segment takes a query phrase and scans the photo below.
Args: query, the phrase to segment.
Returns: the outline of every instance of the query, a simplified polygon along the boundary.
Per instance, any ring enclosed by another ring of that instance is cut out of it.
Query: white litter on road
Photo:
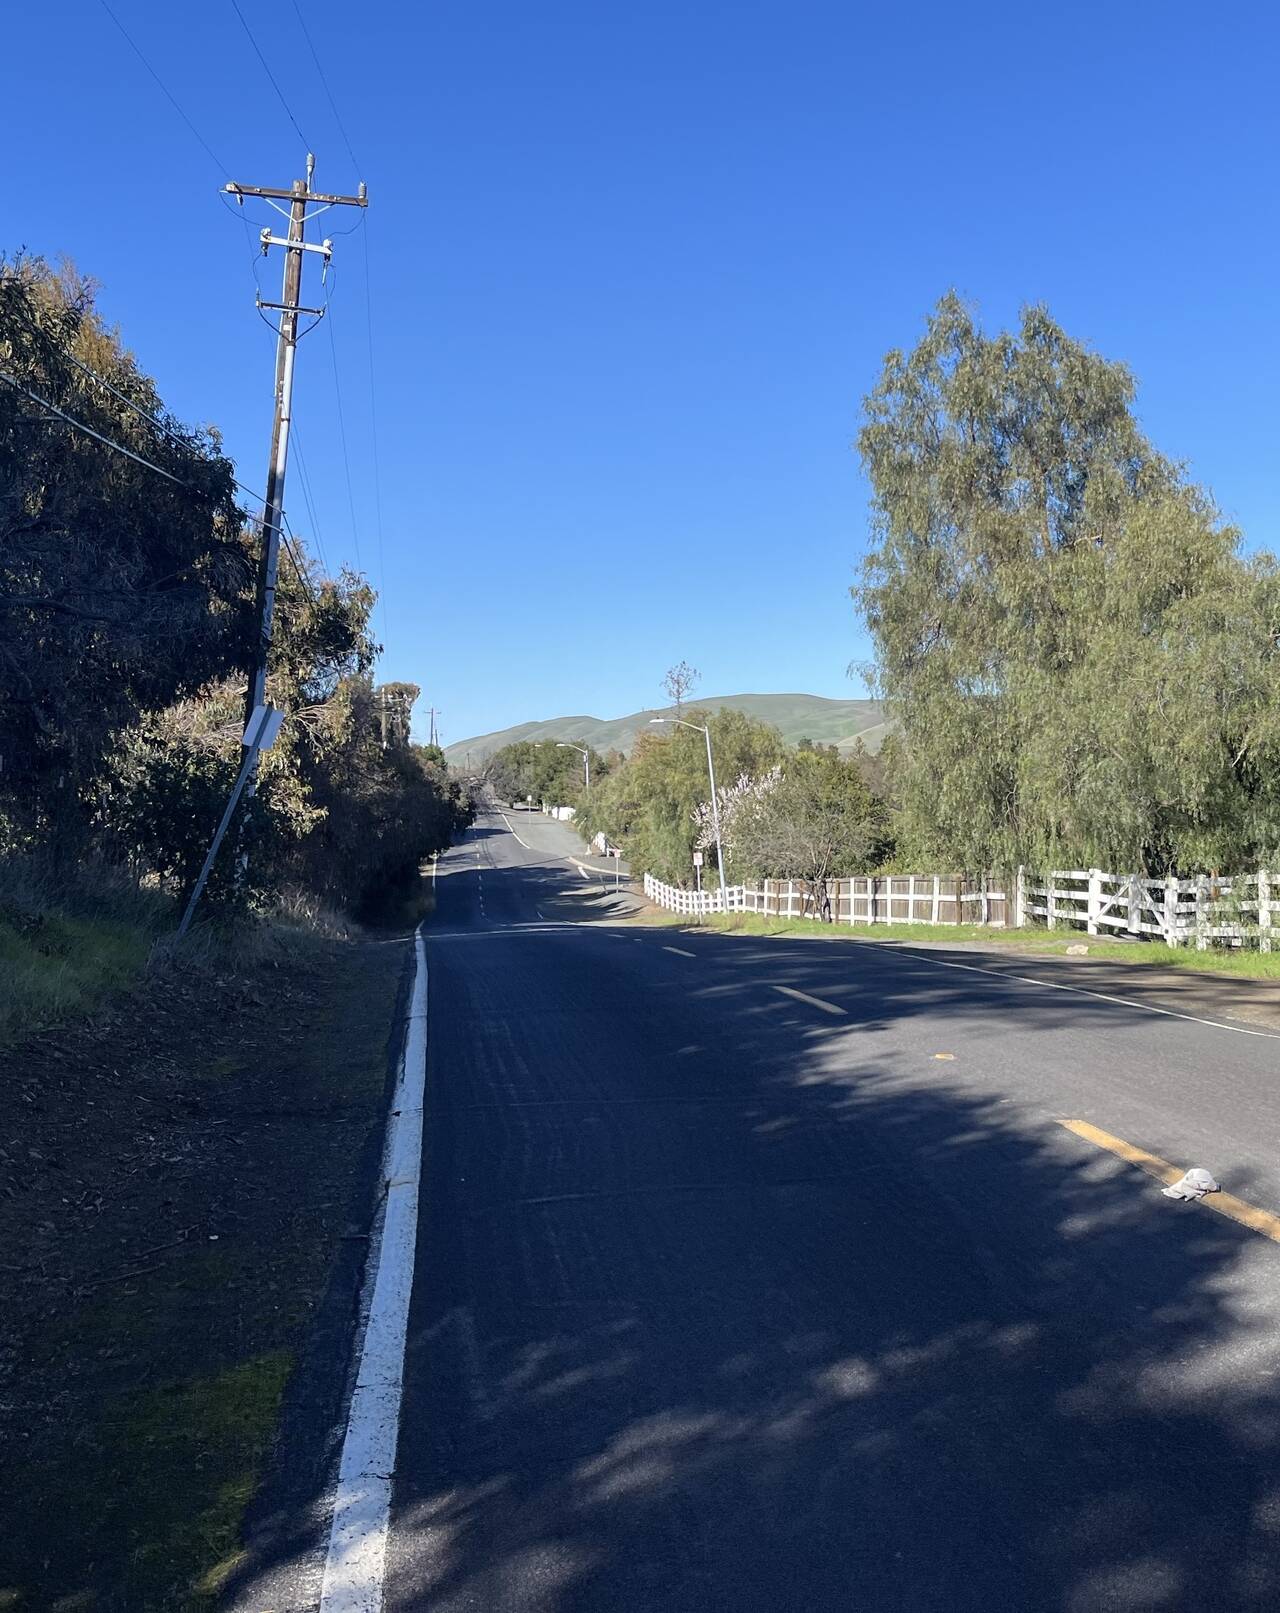
[[[1162,1189],[1163,1196],[1179,1200],[1198,1200],[1207,1194],[1220,1191],[1220,1186],[1207,1169],[1197,1167],[1189,1169],[1177,1182]]]

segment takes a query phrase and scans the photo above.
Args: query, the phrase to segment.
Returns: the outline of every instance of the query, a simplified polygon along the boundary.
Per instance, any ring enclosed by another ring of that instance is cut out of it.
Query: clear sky
[[[298,0],[355,154],[353,166],[289,0],[239,0],[303,133],[317,152],[319,188],[370,187],[367,233],[336,236],[333,318],[300,348],[296,413],[327,564],[361,564],[384,594],[382,677],[411,678],[440,709],[444,739],[574,711],[610,717],[658,701],[662,670],[683,656],[703,670],[703,691],[864,692],[845,672],[867,649],[846,592],[866,543],[866,489],[850,444],[885,350],[913,342],[933,301],[954,285],[996,326],[1041,299],[1070,331],[1136,372],[1141,417],[1162,450],[1186,460],[1256,547],[1277,545],[1277,68],[1280,27],[1273,4],[879,5],[782,0],[406,4],[404,0]],[[247,232],[216,194],[223,178],[282,186],[302,171],[304,149],[228,1],[109,0],[218,160],[203,150],[96,0],[9,8],[0,73],[8,158],[0,244],[73,259],[101,283],[101,305],[180,416],[217,423],[246,483],[263,482],[274,342],[256,314]],[[295,529],[314,532],[295,458],[286,502]],[[353,490],[347,491],[329,330],[336,349]],[[367,326],[372,315],[378,454],[376,479]],[[278,296],[279,254],[258,266],[265,295]]]

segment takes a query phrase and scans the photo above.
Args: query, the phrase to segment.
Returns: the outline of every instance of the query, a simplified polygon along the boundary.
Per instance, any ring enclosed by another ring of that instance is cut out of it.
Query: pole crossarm
[[[237,197],[247,197],[290,201],[299,200],[305,204],[321,203],[327,206],[343,205],[361,207],[368,207],[367,189],[362,183],[356,196],[312,192],[307,185],[290,189],[242,185],[235,182],[228,182],[224,187],[224,192]]]

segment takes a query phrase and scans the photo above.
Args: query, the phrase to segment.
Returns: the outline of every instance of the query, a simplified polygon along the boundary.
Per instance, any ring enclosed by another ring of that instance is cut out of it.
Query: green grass
[[[73,1517],[83,1510],[86,1491],[96,1496],[90,1525],[101,1546],[125,1559],[125,1604],[139,1613],[206,1613],[241,1559],[240,1528],[244,1512],[257,1487],[274,1435],[282,1397],[293,1362],[289,1352],[277,1349],[207,1375],[124,1393],[107,1404],[85,1442],[85,1453],[79,1472],[66,1476],[76,1493],[45,1498],[51,1504],[65,1503]],[[95,1588],[59,1596],[57,1607],[97,1606]],[[94,1563],[84,1569],[93,1584]]]
[[[1198,951],[1192,948],[1174,948],[1161,943],[1116,942],[1075,931],[1047,932],[1043,930],[1014,931],[977,925],[931,925],[881,922],[874,925],[821,924],[813,920],[766,917],[755,914],[711,915],[699,924],[684,916],[663,912],[645,914],[638,922],[690,929],[713,929],[721,932],[757,936],[800,936],[819,941],[902,942],[921,944],[979,943],[1014,952],[1041,955],[1064,955],[1068,946],[1084,943],[1090,947],[1090,957],[1138,966],[1172,968],[1244,978],[1280,979],[1280,953],[1262,953],[1244,949]]]
[[[110,996],[138,979],[145,967],[155,933],[150,928],[131,921],[77,916],[51,911],[32,919],[12,917],[0,910],[0,1041],[49,1027],[92,1011]]]

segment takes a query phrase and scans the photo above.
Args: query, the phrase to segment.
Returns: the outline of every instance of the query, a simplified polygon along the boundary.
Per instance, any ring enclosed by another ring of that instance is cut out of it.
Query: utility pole
[[[281,541],[299,314],[321,319],[325,309],[301,306],[303,256],[308,251],[321,254],[326,272],[332,253],[331,240],[310,244],[304,239],[307,221],[334,206],[367,207],[366,185],[360,183],[356,197],[313,192],[314,154],[307,153],[306,180],[294,180],[289,190],[229,183],[224,188],[241,206],[245,197],[262,198],[288,218],[288,235],[280,239],[267,226],[259,234],[264,257],[273,245],[285,249],[282,296],[279,304],[257,298],[257,308],[277,311],[280,315],[276,358],[274,415],[265,494],[257,589],[258,638],[246,697],[246,727],[258,707],[264,705],[269,653],[271,644]],[[250,804],[256,789],[257,751],[251,754],[246,794]],[[278,203],[289,202],[288,214]]]
[[[438,747],[438,742],[436,721],[437,709],[433,706],[429,708],[430,720],[430,733],[429,744],[433,747]]]

